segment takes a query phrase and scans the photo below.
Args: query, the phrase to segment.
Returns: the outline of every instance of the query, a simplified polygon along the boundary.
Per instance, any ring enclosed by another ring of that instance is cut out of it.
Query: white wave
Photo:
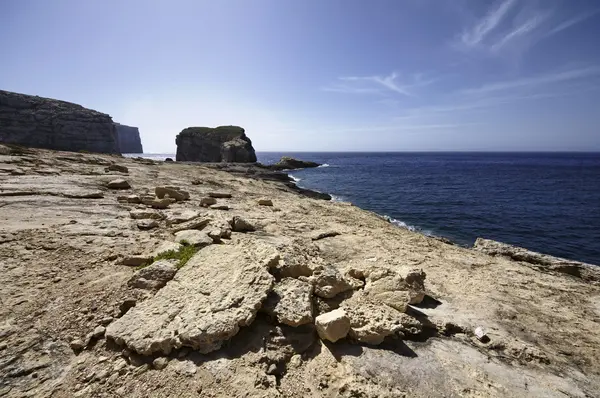
[[[293,180],[293,181],[297,183],[297,182],[301,181],[301,179],[294,176],[290,174],[287,175]]]
[[[331,198],[331,201],[334,202],[343,202],[345,201],[343,197],[330,194]]]
[[[400,220],[384,215],[383,217],[384,219],[398,227],[406,229],[415,232],[420,231],[419,228],[408,224]]]
[[[317,168],[331,167],[330,166],[330,165],[326,163],[321,165],[320,164]]]

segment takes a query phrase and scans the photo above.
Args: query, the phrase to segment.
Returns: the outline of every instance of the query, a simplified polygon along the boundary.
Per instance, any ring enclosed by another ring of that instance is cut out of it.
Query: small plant
[[[188,241],[182,240],[180,243],[183,245],[177,250],[170,250],[160,253],[152,259],[149,263],[141,265],[139,268],[143,268],[151,264],[156,261],[163,260],[177,260],[178,262],[176,266],[178,270],[183,267],[190,260],[193,255],[197,253],[199,249],[189,243]]]

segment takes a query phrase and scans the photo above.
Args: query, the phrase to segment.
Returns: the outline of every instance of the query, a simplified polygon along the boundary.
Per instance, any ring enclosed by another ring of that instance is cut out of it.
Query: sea
[[[360,207],[377,213],[399,227],[434,236],[444,237],[460,245],[471,246],[477,237],[496,240],[556,256],[600,265],[600,153],[405,153],[397,152],[391,153],[257,152],[258,160],[264,164],[274,163],[284,155],[320,163],[322,167],[289,171],[291,176],[299,186],[331,194],[335,200],[351,202]],[[145,154],[144,157],[163,160],[167,157],[175,158],[174,154]]]

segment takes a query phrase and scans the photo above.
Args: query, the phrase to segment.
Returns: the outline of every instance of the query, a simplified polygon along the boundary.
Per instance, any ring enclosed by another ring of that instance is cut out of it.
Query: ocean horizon
[[[286,155],[323,164],[321,168],[289,171],[290,176],[302,187],[329,193],[335,200],[348,201],[364,209],[377,213],[399,227],[434,236],[443,237],[463,246],[471,246],[478,236],[561,257],[600,265],[600,199],[600,152],[450,152],[446,151],[408,152],[271,152],[257,152],[258,161],[267,164],[274,163],[282,156]],[[153,154],[125,154],[160,160],[169,157],[175,159],[175,154]]]

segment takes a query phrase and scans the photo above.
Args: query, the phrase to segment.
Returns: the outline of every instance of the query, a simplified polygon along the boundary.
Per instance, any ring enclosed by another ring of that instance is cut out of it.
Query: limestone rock
[[[208,195],[209,197],[214,198],[231,198],[232,196],[232,194],[231,193],[223,192],[209,192]]]
[[[128,181],[127,181],[123,179],[116,179],[109,182],[108,181],[107,187],[111,189],[130,189],[131,187]]]
[[[326,230],[328,231],[318,231],[312,234],[311,239],[314,241],[323,239],[328,237],[332,237],[340,235],[340,233],[336,231],[330,230]]]
[[[213,239],[206,234],[207,233],[202,231],[196,230],[183,230],[175,233],[176,241],[180,243],[186,242],[193,246],[201,248],[205,247],[213,243]]]
[[[197,211],[193,210],[181,210],[183,211],[178,211],[167,214],[166,218],[166,222],[170,227],[170,225],[179,224],[192,220],[198,217],[201,214]]]
[[[125,166],[116,164],[112,164],[105,168],[105,172],[114,171],[122,173],[128,173],[128,168]]]
[[[68,102],[0,90],[0,142],[32,147],[78,152],[82,150],[101,153],[119,153],[116,131],[111,116]]]
[[[140,136],[139,129],[135,127],[128,126],[117,123],[115,123],[115,127],[119,148],[121,153],[143,153],[143,149]]]
[[[151,257],[155,257],[162,253],[169,251],[177,251],[183,246],[179,243],[170,241],[163,241],[162,243],[158,245],[158,247],[154,250],[152,252],[149,256]]]
[[[210,205],[210,209],[215,210],[221,210],[226,211],[230,209],[231,208],[227,205],[220,204]]]
[[[352,285],[348,282],[334,266],[328,265],[323,266],[319,265],[319,266],[314,267],[312,276],[309,278],[314,284],[314,289],[315,295],[324,298],[332,298],[338,294],[352,289]]]
[[[155,188],[155,194],[159,199],[163,199],[167,194],[170,198],[174,198],[177,201],[183,201],[189,199],[189,193],[184,191],[180,191],[179,189],[175,189],[171,187],[160,186]]]
[[[165,368],[168,364],[168,358],[164,357],[160,357],[155,359],[154,360],[152,363],[153,367],[158,370],[161,370]]]
[[[258,204],[264,206],[273,206],[273,203],[271,199],[265,199],[263,198],[258,200]]]
[[[278,322],[294,327],[313,322],[312,296],[313,288],[311,284],[294,278],[283,278],[280,282],[276,283],[264,306],[264,310],[270,315],[276,317]]]
[[[315,162],[298,160],[287,156],[283,156],[277,163],[267,166],[273,170],[279,170],[307,168],[314,168],[320,166],[320,164]]]
[[[255,231],[256,227],[252,224],[244,219],[244,218],[237,216],[235,216],[231,223],[233,232],[248,232]]]
[[[150,230],[158,227],[159,225],[157,221],[152,219],[142,219],[144,220],[139,220],[137,223],[137,227],[141,230]]]
[[[206,207],[213,205],[217,203],[217,201],[215,198],[211,197],[205,197],[200,200],[200,205]]]
[[[315,324],[318,335],[321,339],[335,342],[346,337],[350,329],[350,320],[343,309],[337,309],[330,312],[319,315],[315,320]]]
[[[152,297],[129,310],[125,315],[108,326],[106,335],[118,344],[144,355],[168,355],[173,350],[185,346],[206,353],[219,349],[223,342],[237,334],[240,328],[250,324],[272,288],[273,278],[268,271],[268,267],[277,256],[275,250],[261,242],[252,240],[238,243],[237,245],[212,245],[202,250],[191,259],[186,267],[182,268],[170,282]]]
[[[148,255],[132,255],[124,258],[121,263],[124,265],[129,266],[137,267],[152,261],[152,256]]]
[[[130,211],[130,217],[133,219],[137,220],[150,219],[159,220],[163,218],[163,215],[160,213],[152,210],[146,209],[135,209]]]
[[[211,219],[209,218],[195,218],[195,219],[185,222],[178,224],[173,228],[173,232],[177,232],[185,230],[189,230],[193,229],[200,230],[207,226],[210,223]]]
[[[412,271],[407,275],[407,279],[402,277],[394,271],[384,268],[374,268],[366,271],[364,276],[366,280],[364,291],[372,300],[379,301],[401,312],[405,312],[407,304],[418,304],[424,299],[424,285],[425,273],[421,271]]]
[[[186,128],[177,135],[176,140],[177,148],[176,161],[215,162],[225,162],[248,163],[257,161],[256,155],[250,139],[246,136],[243,128],[235,126],[221,126],[216,128],[202,127],[194,127]]]
[[[136,271],[132,277],[128,280],[128,285],[132,287],[151,290],[154,289],[161,289],[169,281],[174,277],[177,272],[176,266],[168,260],[161,260],[155,262],[148,266]]]

